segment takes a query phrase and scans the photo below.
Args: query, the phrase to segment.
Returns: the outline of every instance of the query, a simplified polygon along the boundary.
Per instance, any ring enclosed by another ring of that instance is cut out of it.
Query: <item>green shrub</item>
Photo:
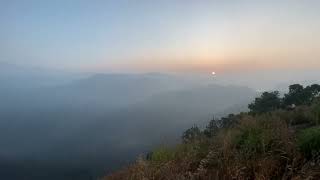
[[[185,131],[182,136],[182,139],[184,143],[190,143],[194,141],[198,140],[201,135],[201,130],[196,126],[194,126],[190,128]]]
[[[247,154],[259,153],[263,151],[263,131],[260,129],[252,127],[248,127],[250,128],[243,129],[241,133],[235,140],[236,147],[244,153]]]
[[[312,124],[314,123],[314,119],[308,108],[300,108],[293,112],[292,116],[290,117],[292,118],[291,125],[295,125],[304,124],[312,123]]]
[[[258,156],[263,156],[265,153],[273,151],[275,149],[282,148],[284,147],[279,147],[279,143],[283,141],[284,136],[282,135],[287,133],[286,124],[279,119],[276,119],[272,116],[266,115],[258,117],[256,116],[254,120],[249,117],[247,119],[243,119],[238,129],[237,133],[233,135],[233,139],[232,143],[237,150],[244,158],[249,159],[254,158]]]
[[[153,162],[160,163],[167,162],[174,159],[175,157],[175,149],[170,148],[166,147],[162,147],[160,148],[159,148],[153,151],[151,155],[151,161]]]
[[[320,127],[312,127],[314,128],[309,128],[301,131],[298,136],[298,146],[300,150],[307,158],[311,158],[314,153],[318,153],[320,150]]]

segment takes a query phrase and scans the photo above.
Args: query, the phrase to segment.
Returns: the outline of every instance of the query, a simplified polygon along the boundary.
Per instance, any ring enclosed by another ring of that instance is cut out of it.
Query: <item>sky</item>
[[[33,66],[86,71],[113,72],[204,72],[251,71],[275,69],[300,69],[304,70],[320,68],[320,1],[316,0],[210,0],[165,0],[161,1],[145,0],[129,1],[113,0],[53,0],[0,0],[0,61]]]

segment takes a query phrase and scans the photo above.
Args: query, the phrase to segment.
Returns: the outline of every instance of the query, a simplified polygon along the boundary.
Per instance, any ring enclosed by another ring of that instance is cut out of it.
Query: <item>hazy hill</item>
[[[10,87],[13,91],[1,92],[0,113],[1,122],[0,127],[0,157],[6,157],[6,163],[1,165],[5,169],[18,175],[24,166],[23,162],[30,162],[35,165],[33,169],[26,171],[32,174],[39,172],[39,166],[48,167],[63,167],[60,172],[72,172],[76,169],[80,169],[89,174],[96,174],[105,170],[113,169],[134,159],[137,154],[149,150],[155,145],[165,142],[175,142],[180,136],[179,130],[196,123],[208,121],[212,115],[224,111],[235,104],[246,104],[256,93],[246,87],[230,86],[204,85],[208,82],[199,83],[195,80],[186,80],[176,76],[161,74],[139,74],[135,75],[119,74],[100,74],[58,86],[33,88],[26,90]],[[44,167],[41,171],[46,171]]]
[[[0,91],[8,90],[10,91],[14,89],[19,89],[36,88],[60,85],[66,83],[71,82],[71,81],[85,77],[88,74],[71,73],[60,70],[41,68],[29,66],[25,66],[13,64],[5,62],[0,62]]]

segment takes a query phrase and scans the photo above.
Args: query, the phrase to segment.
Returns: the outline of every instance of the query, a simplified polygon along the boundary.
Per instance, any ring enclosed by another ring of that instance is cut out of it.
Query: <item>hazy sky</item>
[[[320,68],[320,0],[314,0],[215,0],[182,0],[178,1],[170,0],[129,1],[85,0],[0,0],[0,60],[15,63],[66,69],[96,70],[103,71],[195,71],[204,72],[213,70],[218,71],[224,71],[229,70],[236,71],[281,68],[298,68],[302,69],[315,68]]]

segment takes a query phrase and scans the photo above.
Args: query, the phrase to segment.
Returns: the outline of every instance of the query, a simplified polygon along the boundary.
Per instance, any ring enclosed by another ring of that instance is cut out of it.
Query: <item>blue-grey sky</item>
[[[1,0],[0,5],[0,61],[64,69],[111,71],[207,71],[208,69],[231,70],[273,68],[320,68],[320,0],[231,0],[227,1],[217,0],[206,0],[202,1],[190,0],[185,1],[179,0],[150,1],[142,0],[135,1],[77,0]]]

